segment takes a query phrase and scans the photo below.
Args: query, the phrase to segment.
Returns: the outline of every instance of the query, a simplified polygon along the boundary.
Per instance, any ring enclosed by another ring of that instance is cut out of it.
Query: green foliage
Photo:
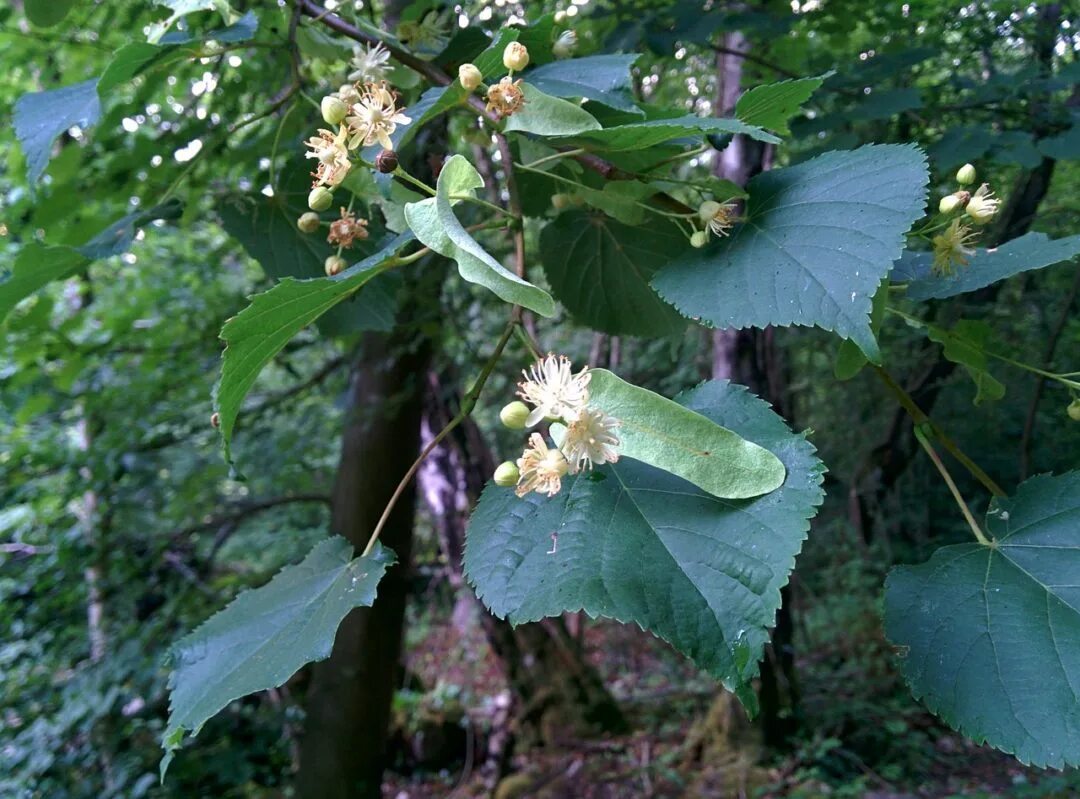
[[[101,106],[97,91],[97,79],[91,79],[54,90],[25,94],[15,103],[13,125],[26,157],[28,182],[35,183],[44,171],[50,158],[53,143],[58,136],[73,126],[77,126],[85,130],[97,122],[101,113]]]
[[[1080,609],[1075,581],[1078,548],[1076,534],[1080,519],[1080,473],[1074,472],[1057,477],[1041,476],[1022,483],[1011,498],[996,500],[986,515],[986,530],[994,545],[967,544],[943,547],[923,566],[895,568],[886,583],[885,612],[887,635],[902,650],[901,667],[915,694],[948,723],[970,737],[1016,755],[1022,762],[1059,768],[1080,763],[1080,741],[1074,721],[1076,702],[1077,656],[1080,651]]]
[[[974,320],[959,320],[950,330],[934,325],[926,325],[926,335],[932,340],[942,345],[943,355],[950,361],[962,365],[976,387],[976,394],[973,401],[976,406],[986,400],[999,400],[1005,395],[1005,386],[990,374],[987,350],[993,336],[992,328],[985,322]]]
[[[32,24],[42,27],[49,27],[59,24],[68,14],[75,4],[75,0],[25,0],[24,7],[27,18]]]
[[[796,79],[757,86],[740,95],[735,107],[735,115],[744,122],[786,135],[790,132],[788,126],[790,119],[799,113],[801,107],[821,85],[827,76],[821,76],[812,78]]]
[[[778,143],[779,139],[759,127],[747,124],[737,119],[682,116],[616,125],[571,137],[570,143],[607,152],[617,152],[643,150],[679,138],[708,134],[741,134],[760,141]]]
[[[631,113],[640,113],[633,101],[631,90],[631,67],[641,57],[636,54],[604,54],[553,62],[530,70],[526,76],[527,85],[553,96],[567,98],[580,98],[597,102],[618,110]]]
[[[576,104],[545,94],[530,83],[523,83],[521,87],[525,100],[524,108],[507,119],[505,130],[510,131],[535,134],[543,136],[571,136],[588,131],[598,130],[602,127],[593,116]]]

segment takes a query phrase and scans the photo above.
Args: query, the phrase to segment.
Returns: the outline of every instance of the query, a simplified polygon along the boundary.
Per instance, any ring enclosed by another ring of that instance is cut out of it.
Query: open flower
[[[394,132],[399,124],[408,125],[412,120],[396,107],[396,96],[387,86],[385,82],[365,84],[359,100],[352,105],[352,115],[346,118],[350,133],[349,148],[353,149],[361,145],[370,146],[378,142],[384,149],[393,150],[393,143],[390,137]]]
[[[317,136],[312,137],[305,143],[309,150],[305,157],[318,159],[318,165],[313,175],[315,179],[313,186],[337,186],[345,179],[351,167],[346,144],[347,130],[343,125],[337,134],[325,129],[320,129]]]
[[[569,473],[574,474],[580,471],[591,469],[594,465],[617,461],[619,456],[616,448],[621,444],[615,432],[619,425],[619,421],[597,408],[587,407],[581,411],[576,420],[570,422],[561,448],[569,464]]]
[[[532,491],[552,496],[561,489],[561,478],[567,474],[568,466],[566,459],[560,449],[549,447],[540,433],[533,433],[528,441],[530,445],[523,453],[522,457],[518,459],[517,464],[520,476],[515,493],[521,498]]]
[[[732,202],[719,203],[713,200],[704,201],[699,207],[698,214],[702,223],[706,225],[713,234],[719,237],[728,235],[733,227],[736,220],[737,205]]]
[[[951,274],[957,266],[967,266],[970,258],[975,252],[972,246],[978,236],[968,225],[958,218],[954,220],[945,231],[932,238],[934,258],[932,268],[935,273],[945,275]]]
[[[987,183],[983,183],[971,197],[966,206],[965,211],[977,224],[986,224],[994,217],[1001,201],[994,196]]]
[[[354,55],[351,63],[353,70],[348,76],[349,81],[358,81],[364,83],[376,83],[385,80],[390,53],[380,42],[373,45],[357,45],[354,49]]]
[[[357,219],[354,213],[344,208],[340,208],[340,218],[331,223],[327,243],[336,244],[348,249],[356,239],[365,240],[369,235],[367,228],[368,221],[364,219]]]
[[[518,395],[526,402],[534,406],[526,421],[526,427],[531,427],[547,417],[560,418],[568,422],[575,420],[588,403],[588,385],[591,377],[586,366],[576,375],[572,373],[570,360],[564,356],[550,355],[533,365],[529,371],[523,371],[524,380],[519,383]]]
[[[525,105],[525,99],[520,86],[521,80],[514,81],[507,75],[497,83],[490,86],[487,92],[487,102],[486,106],[488,111],[504,117],[509,116],[518,111]]]

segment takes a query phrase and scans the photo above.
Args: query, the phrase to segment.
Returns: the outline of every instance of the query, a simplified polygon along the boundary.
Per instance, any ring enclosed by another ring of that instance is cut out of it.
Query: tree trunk
[[[304,799],[371,799],[379,798],[392,697],[397,683],[412,542],[415,490],[411,486],[397,503],[381,536],[381,542],[395,552],[399,563],[388,570],[380,585],[374,607],[352,610],[339,628],[331,658],[315,665],[306,704],[306,716],[297,782],[298,796]],[[332,503],[332,531],[348,538],[358,550],[363,548],[388,500],[418,453],[423,390],[419,379],[426,371],[430,357],[428,345],[398,337],[368,336],[362,344],[362,355],[352,372],[347,416]]]

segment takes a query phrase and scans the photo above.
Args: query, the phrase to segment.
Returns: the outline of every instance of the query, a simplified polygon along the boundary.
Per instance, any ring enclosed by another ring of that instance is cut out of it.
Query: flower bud
[[[341,99],[332,95],[327,95],[322,98],[320,106],[322,116],[326,123],[332,126],[337,126],[344,120],[349,111],[348,105]]]
[[[566,208],[572,204],[571,198],[566,193],[557,193],[552,195],[551,200],[552,205],[555,210],[560,211]]]
[[[317,186],[310,191],[308,198],[308,204],[311,209],[315,211],[323,211],[329,208],[333,201],[333,193],[323,186]]]
[[[460,83],[466,90],[471,91],[475,90],[481,83],[483,79],[483,74],[473,63],[465,63],[460,66],[458,70],[458,75]]]
[[[305,233],[312,233],[318,230],[321,223],[318,214],[311,212],[306,212],[299,217],[297,221],[297,226],[299,230]]]
[[[519,42],[511,42],[505,49],[503,55],[503,64],[508,70],[517,71],[524,69],[528,66],[530,59],[527,48]]]
[[[696,231],[691,236],[690,241],[693,247],[698,248],[704,247],[708,243],[709,237],[707,231]]]
[[[701,203],[698,210],[698,215],[701,222],[706,223],[710,222],[722,210],[723,206],[719,203],[713,200],[708,200]]]
[[[324,263],[325,272],[327,276],[332,277],[341,273],[347,266],[345,259],[337,255],[332,255],[327,258]]]
[[[376,169],[381,173],[386,174],[393,173],[397,168],[399,164],[399,160],[395,151],[383,149],[376,157],[375,162]]]
[[[501,487],[511,487],[516,485],[520,478],[520,473],[518,468],[512,461],[505,461],[497,467],[494,473],[493,480],[495,484]]]
[[[210,423],[212,427],[216,429],[220,427],[220,414],[217,412],[213,412],[210,417]]]
[[[1073,400],[1067,408],[1067,413],[1070,419],[1074,421],[1080,421],[1080,398],[1078,398]]]
[[[939,203],[939,212],[943,214],[950,214],[964,206],[970,195],[966,192],[958,192],[946,196],[941,199]]]
[[[499,416],[502,423],[505,427],[514,430],[524,430],[527,426],[527,420],[530,414],[530,410],[526,404],[520,400],[509,403],[501,409]]]
[[[969,163],[965,163],[956,173],[956,180],[961,185],[971,185],[976,179],[976,171],[973,165]]]
[[[578,38],[575,30],[567,30],[560,34],[552,48],[553,53],[556,58],[562,59],[570,57],[576,49],[578,44]]]

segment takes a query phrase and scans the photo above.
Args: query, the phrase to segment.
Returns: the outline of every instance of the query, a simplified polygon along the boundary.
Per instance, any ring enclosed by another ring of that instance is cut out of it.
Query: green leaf
[[[784,484],[785,466],[773,453],[678,403],[625,381],[605,369],[593,369],[589,385],[590,403],[619,420],[620,455],[647,463],[684,479],[717,497],[729,499],[746,499],[769,493]]]
[[[1037,145],[1039,152],[1047,157],[1059,160],[1080,160],[1080,116],[1077,116],[1073,125],[1062,133],[1042,140]]]
[[[540,258],[554,294],[578,321],[597,330],[616,335],[660,336],[680,332],[685,326],[685,320],[650,287],[649,280],[660,267],[688,246],[686,238],[674,225],[659,224],[634,228],[594,213],[571,211],[562,214],[541,231],[539,249]]]
[[[568,136],[588,131],[599,130],[601,125],[594,117],[578,105],[546,94],[531,84],[523,82],[520,87],[526,100],[523,108],[506,119],[505,130],[530,133],[542,136]]]
[[[398,237],[381,250],[336,276],[305,280],[286,278],[266,292],[252,296],[250,305],[226,322],[220,335],[227,345],[223,354],[221,377],[215,391],[215,409],[219,416],[225,459],[231,463],[231,442],[235,424],[244,398],[261,370],[297,333],[393,264],[393,255],[412,238],[406,235]]]
[[[154,220],[175,220],[180,218],[184,205],[174,197],[164,203],[145,210],[129,214],[114,223],[83,245],[77,248],[81,254],[91,259],[100,259],[122,254],[130,247],[139,229]]]
[[[922,300],[946,298],[977,290],[1022,272],[1045,268],[1074,258],[1080,253],[1080,234],[1054,240],[1042,233],[1029,232],[992,250],[979,250],[966,267],[959,268],[951,275],[937,275],[932,272],[932,255],[924,252],[905,252],[890,275],[893,282],[908,282],[906,296],[913,300]]]
[[[866,363],[871,360],[876,364],[881,365],[881,349],[875,345],[874,352],[864,353],[855,342],[845,339],[840,342],[834,368],[834,373],[838,380],[848,380],[858,374]],[[871,314],[871,331],[876,345],[879,332],[883,324],[886,313],[888,297],[888,279],[881,282],[877,291],[873,296]]]
[[[75,4],[75,0],[25,0],[24,9],[28,20],[34,25],[40,27],[50,27],[56,25],[64,19]]]
[[[791,167],[764,173],[750,181],[747,220],[726,238],[676,259],[653,279],[653,287],[687,316],[721,328],[778,325],[818,326],[855,341],[864,352],[873,353],[877,348],[868,322],[872,296],[902,251],[906,231],[923,214],[927,176],[925,157],[916,147],[905,145],[869,145],[853,151],[829,153]]]
[[[10,273],[0,276],[0,320],[4,320],[17,304],[52,281],[64,278],[73,274],[87,262],[86,258],[74,248],[63,246],[50,246],[36,242],[30,242],[21,248],[14,260]]]
[[[26,157],[28,182],[35,183],[41,175],[50,158],[53,142],[60,134],[75,126],[85,129],[93,125],[100,118],[101,106],[96,89],[97,79],[92,79],[54,90],[24,94],[16,101],[14,109],[14,128]]]
[[[757,86],[742,94],[735,105],[735,116],[745,123],[772,130],[785,135],[789,133],[788,124],[789,120],[800,112],[801,107],[820,86],[828,75],[790,80]]]
[[[947,360],[962,365],[976,387],[975,405],[979,405],[985,400],[999,400],[1005,395],[1005,386],[990,374],[987,352],[987,348],[993,337],[993,330],[987,322],[972,320],[959,320],[950,330],[934,325],[925,325],[926,335],[933,341],[943,345],[943,354]]]
[[[822,466],[807,440],[791,432],[766,404],[736,385],[714,380],[683,395],[679,401],[717,425],[724,425],[775,454],[788,472],[785,484],[772,493],[750,500],[722,500],[679,478],[628,457],[565,481],[561,492],[550,499],[533,493],[519,500],[512,490],[488,485],[469,524],[464,560],[467,576],[492,612],[517,624],[580,609],[590,614],[635,623],[667,641],[738,694],[751,709],[756,699],[751,684],[780,601],[779,589],[785,584],[822,496]]]
[[[780,139],[760,128],[732,118],[707,118],[689,115],[681,117],[636,122],[583,133],[572,137],[572,141],[581,145],[609,151],[641,150],[678,138],[699,136],[714,133],[742,134],[754,139],[771,143],[779,143]]]
[[[239,594],[234,601],[176,644],[171,652],[174,667],[169,680],[171,714],[162,740],[166,753],[161,764],[162,778],[186,731],[196,736],[204,723],[233,701],[252,693],[280,686],[305,664],[329,657],[339,625],[351,609],[373,605],[377,585],[394,559],[393,553],[379,545],[370,555],[353,559],[353,546],[339,535],[318,543],[299,564],[288,566],[262,587]]]
[[[474,190],[484,185],[480,175],[464,156],[454,155],[445,162],[437,183],[437,196],[405,206],[405,215],[410,227],[419,240],[434,251],[455,261],[462,278],[485,287],[507,302],[520,305],[546,317],[554,315],[555,309],[554,302],[549,294],[508,271],[473,239],[456,218],[450,200],[451,195],[474,194]]]
[[[641,54],[605,54],[552,62],[531,70],[524,76],[527,82],[544,93],[557,97],[568,97],[588,99],[616,109],[632,113],[640,113],[632,98],[630,69]]]
[[[939,548],[925,565],[893,569],[885,585],[885,625],[887,637],[901,649],[900,667],[915,696],[950,725],[978,743],[985,742],[1034,766],[1059,768],[1080,765],[1080,704],[1076,695],[1080,679],[1080,593],[1076,578],[1080,571],[1080,471],[1058,476],[1038,476],[1021,484],[1013,497],[992,502],[983,529],[996,541],[992,547],[973,543]]]

